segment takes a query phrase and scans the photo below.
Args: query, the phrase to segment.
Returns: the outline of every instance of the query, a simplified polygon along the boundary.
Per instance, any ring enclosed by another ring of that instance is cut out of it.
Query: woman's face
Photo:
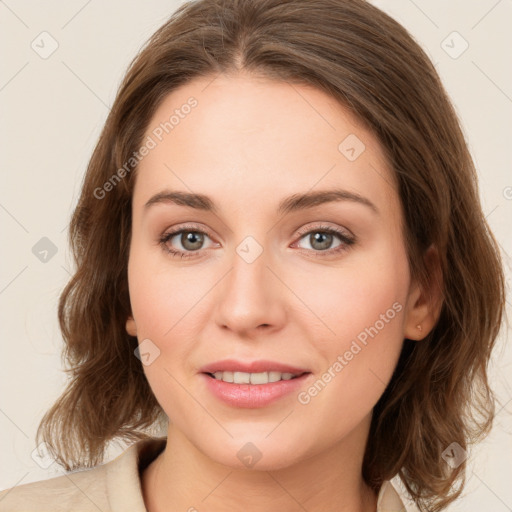
[[[170,94],[157,110],[146,132],[133,197],[133,221],[128,273],[132,314],[126,329],[138,337],[147,380],[174,428],[179,430],[195,448],[215,461],[237,468],[259,456],[258,468],[282,468],[367,435],[371,412],[393,373],[404,337],[415,338],[411,314],[418,293],[411,283],[401,228],[401,210],[394,180],[377,140],[329,96],[314,88],[262,80],[249,75],[223,76],[193,81]],[[221,382],[204,371],[224,371],[221,378],[254,384]],[[305,374],[289,380],[282,380],[282,373]],[[281,381],[261,385],[269,377]]]

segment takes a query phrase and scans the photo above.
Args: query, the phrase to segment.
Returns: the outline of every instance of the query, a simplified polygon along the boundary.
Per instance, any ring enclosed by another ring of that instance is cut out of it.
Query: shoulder
[[[146,512],[140,482],[140,468],[146,465],[162,451],[165,446],[166,438],[151,438],[134,443],[116,458],[104,464],[89,469],[70,472],[60,476],[44,480],[16,486],[0,492],[0,512],[99,512]]]
[[[106,473],[105,466],[101,465],[91,469],[68,473],[64,475],[44,480],[16,486],[0,492],[0,512],[27,511],[52,511],[56,512],[74,510],[86,512],[100,510],[105,511],[109,510],[105,475]]]
[[[388,480],[383,482],[378,495],[377,506],[377,512],[404,512],[407,510],[402,499],[400,491],[393,484],[392,480]]]

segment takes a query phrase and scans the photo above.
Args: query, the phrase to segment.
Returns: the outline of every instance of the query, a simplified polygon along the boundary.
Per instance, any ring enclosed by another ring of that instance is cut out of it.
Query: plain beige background
[[[0,489],[55,476],[62,471],[46,457],[33,456],[35,432],[42,415],[62,391],[66,377],[60,363],[61,340],[56,317],[58,295],[69,278],[71,271],[66,229],[85,168],[127,66],[145,40],[166,20],[179,4],[177,0],[140,2],[85,0],[39,2],[8,0],[0,2],[0,43],[3,58],[0,73],[1,143],[2,186],[0,193],[0,213],[2,244],[0,293],[2,348],[0,382],[0,444],[1,456]],[[511,167],[512,76],[509,55],[512,44],[512,0],[445,1],[409,0],[373,0],[375,4],[403,24],[432,58],[458,113],[478,170],[483,209],[501,246],[509,292],[512,271],[512,176]],[[488,510],[499,512],[512,511],[512,489],[509,482],[512,471],[512,353],[505,324],[495,353],[491,378],[500,401],[495,428],[486,441],[469,453],[468,484],[462,499],[448,509],[453,512]],[[113,446],[109,452],[112,457],[123,448]],[[512,299],[508,292],[507,313],[509,317]]]

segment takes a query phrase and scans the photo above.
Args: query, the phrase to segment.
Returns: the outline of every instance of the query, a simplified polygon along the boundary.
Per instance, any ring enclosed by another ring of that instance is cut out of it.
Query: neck
[[[166,448],[142,473],[142,487],[144,499],[148,512],[179,511],[198,511],[206,509],[217,512],[237,510],[249,510],[253,512],[319,512],[327,509],[342,512],[374,512],[376,508],[376,495],[363,481],[361,472],[363,455],[368,429],[358,428],[334,446],[327,446],[323,451],[284,468],[265,471],[254,469],[238,469],[217,463],[196,448],[174,425],[169,424]]]

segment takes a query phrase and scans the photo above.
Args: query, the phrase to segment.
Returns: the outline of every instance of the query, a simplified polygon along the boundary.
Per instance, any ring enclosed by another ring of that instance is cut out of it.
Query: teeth
[[[265,384],[271,382],[276,382],[280,380],[289,380],[297,376],[291,373],[283,373],[275,371],[255,373],[220,371],[213,373],[215,379],[230,383],[241,384]]]
[[[281,380],[281,373],[276,371],[271,371],[269,372],[268,373],[268,382],[275,382]]]

